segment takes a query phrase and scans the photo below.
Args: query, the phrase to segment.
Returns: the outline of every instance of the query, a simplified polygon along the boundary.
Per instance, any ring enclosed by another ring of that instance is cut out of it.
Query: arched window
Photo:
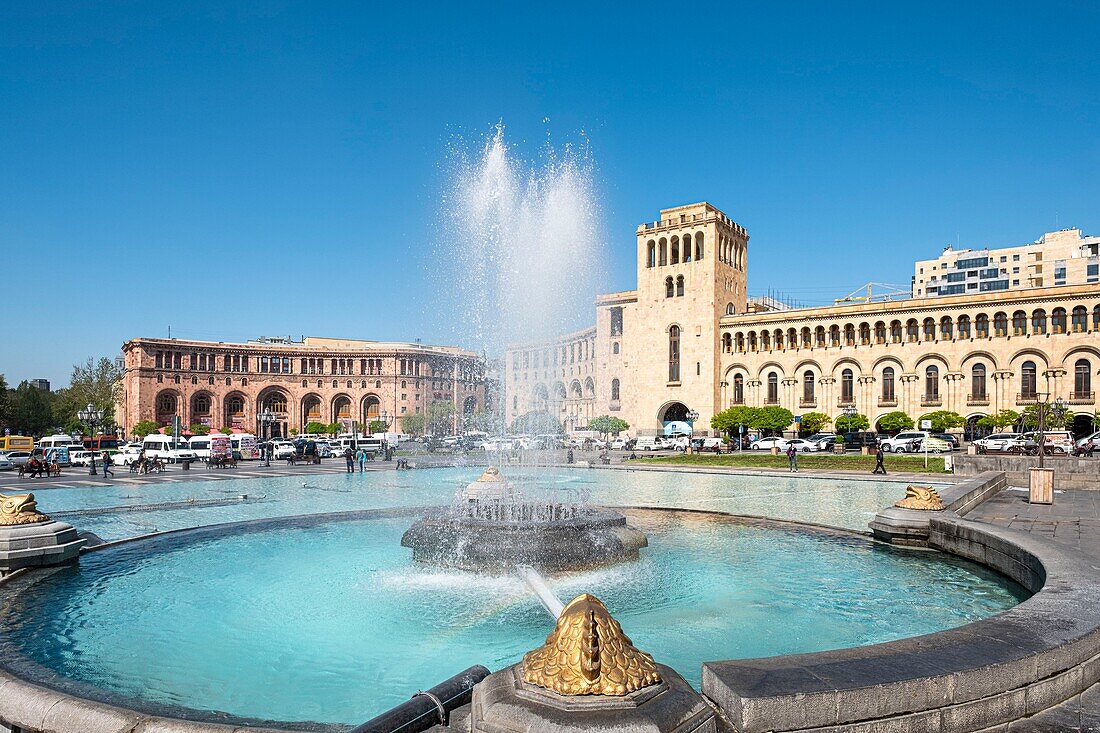
[[[280,393],[274,393],[269,395],[264,399],[263,408],[275,413],[283,413],[287,412],[287,401],[285,396]]]
[[[1087,309],[1083,306],[1078,306],[1073,308],[1072,313],[1072,326],[1073,332],[1078,333],[1086,331],[1088,327],[1087,320]]]
[[[1091,363],[1086,359],[1081,359],[1076,361],[1075,365],[1074,380],[1074,398],[1083,400],[1092,398],[1091,383]]]
[[[697,232],[695,239],[695,257],[696,261],[702,260],[704,251],[704,236],[702,232]]]
[[[891,322],[890,329],[892,343],[901,343],[903,339],[903,331],[901,321],[895,320]]]
[[[1006,337],[1008,334],[1008,320],[1007,315],[1003,312],[999,312],[995,314],[993,322],[995,337]]]
[[[924,319],[923,326],[923,341],[934,341],[936,329],[934,319],[930,318]]]
[[[771,342],[770,331],[765,330],[760,333],[761,341],[761,349],[768,352],[771,348]]]
[[[228,415],[240,415],[244,413],[244,402],[242,396],[231,396],[226,399],[225,404],[225,408]]]
[[[673,325],[669,330],[669,346],[668,379],[671,383],[680,381],[680,327]]]
[[[737,373],[733,378],[733,395],[732,400],[733,404],[744,404],[744,383],[743,376]]]
[[[207,415],[210,411],[210,399],[208,395],[203,394],[195,397],[193,403],[193,413],[200,415]]]
[[[859,336],[861,345],[869,345],[871,340],[871,332],[869,324],[865,323],[861,323],[859,327]]]
[[[768,374],[767,383],[767,404],[778,404],[778,375],[774,371]]]
[[[611,386],[611,400],[616,401],[620,400],[620,380],[616,378],[612,379]]]
[[[969,339],[971,335],[971,322],[969,316],[965,315],[960,315],[957,321],[957,331],[959,339]]]
[[[620,352],[620,346],[619,342],[613,342],[613,354],[619,354]]]
[[[989,338],[989,320],[987,314],[980,314],[975,317],[974,325],[976,338]]]
[[[654,241],[649,241],[647,247],[647,267],[651,268],[655,266],[656,262],[656,247]]]
[[[885,402],[895,402],[895,370],[891,367],[885,367],[882,372],[882,400]]]
[[[174,395],[165,393],[157,397],[157,410],[158,414],[174,414],[176,410],[176,399]]]
[[[982,364],[977,364],[972,368],[971,381],[971,398],[977,400],[984,400],[986,397],[986,367]]]
[[[818,326],[815,330],[815,342],[817,347],[823,347],[826,345],[825,330],[824,326]]]
[[[735,307],[733,303],[727,303],[725,311],[726,315],[735,315]]]
[[[659,265],[663,266],[668,264],[667,251],[667,242],[663,237],[659,242]]]
[[[1067,314],[1064,308],[1059,307],[1054,309],[1051,316],[1051,329],[1054,334],[1062,334],[1066,333],[1067,321]]]
[[[1021,397],[1024,399],[1037,399],[1037,371],[1035,362],[1031,361],[1027,361],[1022,364],[1021,371]]]
[[[852,370],[846,369],[842,371],[841,388],[841,402],[846,403],[852,403],[854,400],[854,376]]]
[[[803,327],[801,331],[801,343],[803,348],[811,348],[812,344],[812,333],[809,327]]]
[[[756,352],[758,349],[757,335],[755,331],[751,331],[753,332],[749,332],[749,352]]]
[[[1032,331],[1034,334],[1041,335],[1046,333],[1047,329],[1047,318],[1045,310],[1041,309],[1036,309],[1032,315]]]
[[[726,353],[730,353],[732,350],[732,336],[728,333],[724,333],[722,339],[723,349]]]
[[[691,235],[684,236],[683,243],[682,262],[687,263],[692,261],[692,248]]]
[[[1093,310],[1093,319],[1092,326],[1093,330],[1100,330],[1100,305],[1096,305]]]
[[[743,333],[738,333],[736,337],[737,349],[738,353],[745,353],[745,337]]]
[[[815,402],[815,376],[813,372],[809,370],[804,372],[803,387],[803,402],[811,404]]]
[[[793,328],[789,328],[787,331],[787,347],[793,349],[798,346],[798,335],[797,331]]]
[[[918,322],[914,319],[908,319],[906,326],[906,340],[909,342],[917,342],[919,338],[919,327]]]
[[[774,340],[775,348],[779,350],[783,349],[784,345],[784,339],[782,330],[777,329],[774,333]]]
[[[685,280],[683,275],[679,275],[676,279],[676,295],[680,297],[684,296],[685,292]]]
[[[875,342],[880,345],[886,343],[887,337],[886,324],[881,321],[875,323]]]
[[[674,279],[670,276],[665,278],[665,297],[670,298],[674,296]]]
[[[844,331],[844,337],[845,345],[851,346],[855,346],[855,326],[852,324],[846,324]]]
[[[926,368],[925,391],[925,398],[929,401],[939,400],[939,368],[933,365]]]
[[[952,320],[949,316],[944,316],[940,321],[940,338],[944,340],[951,340],[952,338],[953,327]]]
[[[830,342],[830,346],[836,347],[840,345],[840,329],[838,325],[832,325],[829,330]]]
[[[1015,311],[1012,318],[1013,330],[1013,335],[1019,336],[1027,334],[1027,317],[1025,311]]]
[[[670,264],[674,265],[679,263],[680,251],[680,241],[678,237],[672,237],[670,244],[671,249],[670,252]]]

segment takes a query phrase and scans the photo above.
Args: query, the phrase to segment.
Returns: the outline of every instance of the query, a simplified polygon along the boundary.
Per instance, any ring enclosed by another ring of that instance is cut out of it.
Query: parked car
[[[90,457],[93,452],[85,450],[70,451],[69,457],[71,466],[88,466],[90,462]],[[98,463],[99,456],[96,453],[96,459]]]
[[[797,452],[804,453],[816,452],[821,450],[818,443],[807,439],[796,438],[788,441],[788,445],[794,445]]]
[[[879,446],[879,437],[876,433],[860,431],[862,432],[851,432],[843,434],[844,445],[846,450],[857,450],[866,447],[875,447]]]
[[[817,432],[804,439],[818,446],[818,450],[829,450],[835,445],[837,437],[835,433],[829,432]]]
[[[1071,432],[1063,430],[1054,430],[1050,431],[1044,431],[1044,449],[1047,454],[1055,454],[1068,455],[1072,453],[1075,445]],[[1025,434],[1029,439],[1037,441],[1038,436],[1038,432],[1030,432]]]
[[[1079,448],[1083,448],[1087,446],[1087,444],[1091,442],[1095,445],[1100,445],[1100,431],[1097,431],[1076,441],[1076,446]]]
[[[949,453],[953,451],[953,447],[950,442],[931,435],[918,441],[916,452],[939,453]]]
[[[28,463],[31,457],[31,452],[27,451],[9,451],[0,455],[1,456],[12,463],[14,467],[25,465]]]
[[[960,445],[958,438],[954,435],[946,433],[940,433],[938,434],[931,434],[931,437],[946,441],[951,444],[953,450],[958,449]]]
[[[635,450],[642,451],[651,451],[667,449],[667,444],[663,437],[657,436],[643,436],[636,439]]]
[[[756,440],[748,446],[752,450],[769,450],[774,447],[779,449],[781,452],[786,450],[789,442],[787,439],[780,437],[767,437]]]
[[[0,470],[6,471],[7,470],[12,470],[15,468],[15,464],[13,462],[3,455],[0,455]]]
[[[621,450],[625,449],[628,441],[626,438],[620,438],[611,439],[608,447],[615,450]]]
[[[136,463],[142,451],[141,444],[132,444],[125,446],[117,455],[112,457],[116,465],[120,465],[128,467]]]
[[[1012,447],[1017,447],[1025,439],[1020,434],[1014,433],[995,433],[973,441],[973,444],[979,449],[983,451],[1000,452],[1008,452]]]
[[[921,441],[931,436],[929,432],[923,431],[902,431],[893,437],[879,442],[879,448],[882,452],[887,453],[915,452]]]
[[[713,451],[714,452],[719,452],[724,445],[724,440],[720,437],[707,437],[702,439],[702,444],[699,449],[699,450],[707,452]]]
[[[283,460],[296,457],[297,453],[296,447],[292,442],[286,441],[278,441],[273,443],[272,448],[272,457],[277,460]]]

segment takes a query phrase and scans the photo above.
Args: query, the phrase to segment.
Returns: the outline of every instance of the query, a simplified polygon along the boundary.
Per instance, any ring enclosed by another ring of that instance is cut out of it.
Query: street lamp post
[[[845,407],[842,411],[846,419],[846,425],[848,429],[846,432],[851,432],[851,420],[858,412],[857,408],[851,405]]]
[[[693,454],[694,427],[694,423],[699,417],[699,412],[690,409],[685,416],[690,424],[691,424],[692,432],[689,437],[686,449],[686,454]]]
[[[90,435],[94,446],[95,433],[95,429],[100,423],[104,415],[104,411],[95,407],[92,403],[88,403],[85,409],[80,411],[77,416],[86,427]],[[95,462],[95,449],[90,450],[89,476],[93,476],[97,475],[97,470]]]
[[[263,412],[259,415],[263,429],[264,435],[266,440],[264,453],[265,457],[264,467],[270,467],[270,461],[272,449],[271,441],[270,426],[274,421],[275,417],[271,410],[265,408]]]
[[[386,461],[389,461],[391,457],[390,449],[386,435],[388,432],[390,414],[385,410],[381,410],[378,416],[379,420],[383,427],[383,431],[384,435],[383,440],[383,456]]]

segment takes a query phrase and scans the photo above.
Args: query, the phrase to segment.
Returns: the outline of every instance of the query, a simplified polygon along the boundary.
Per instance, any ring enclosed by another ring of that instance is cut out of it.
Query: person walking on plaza
[[[111,468],[113,462],[109,452],[104,451],[102,455],[103,477],[107,478],[108,474],[114,476],[113,470]]]
[[[353,450],[349,447],[344,450],[344,455],[346,463],[346,472],[351,473],[355,473],[354,458]]]
[[[364,472],[365,468],[365,463],[367,459],[367,453],[364,448],[360,447],[357,452],[356,456],[359,466],[359,472]]]
[[[795,444],[789,444],[786,452],[789,462],[789,468],[790,472],[798,472],[797,455],[797,450]]]
[[[876,464],[872,474],[888,475],[884,464],[884,451],[880,449],[876,451]]]

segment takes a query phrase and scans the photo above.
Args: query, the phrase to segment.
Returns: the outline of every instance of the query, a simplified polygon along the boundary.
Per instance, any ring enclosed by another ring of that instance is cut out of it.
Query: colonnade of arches
[[[1065,308],[1023,310],[984,312],[951,316],[917,318],[837,323],[785,328],[737,330],[723,334],[722,349],[728,353],[745,353],[797,349],[869,346],[887,344],[920,343],[1035,335],[1039,336],[1100,331],[1100,304],[1089,307],[1082,304]]]

